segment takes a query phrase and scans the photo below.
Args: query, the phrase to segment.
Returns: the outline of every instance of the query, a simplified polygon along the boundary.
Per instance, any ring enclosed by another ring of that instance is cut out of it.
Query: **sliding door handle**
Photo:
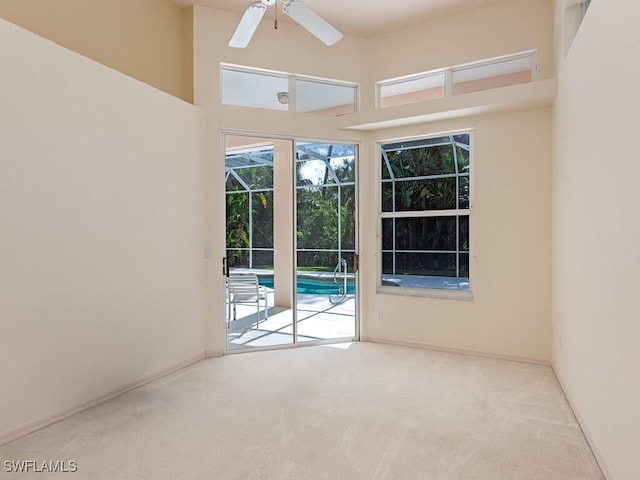
[[[229,277],[229,267],[227,257],[223,257],[222,261],[223,265],[223,275],[227,277]]]

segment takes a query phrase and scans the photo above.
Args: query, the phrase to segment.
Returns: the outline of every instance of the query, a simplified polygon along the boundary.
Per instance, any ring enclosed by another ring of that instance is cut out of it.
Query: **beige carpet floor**
[[[120,479],[317,479],[558,480],[600,480],[604,479],[550,367],[371,343],[350,344],[250,353],[206,360],[32,434],[0,447],[0,469],[7,460],[77,461],[77,473],[10,473],[0,470],[0,480],[37,478]]]

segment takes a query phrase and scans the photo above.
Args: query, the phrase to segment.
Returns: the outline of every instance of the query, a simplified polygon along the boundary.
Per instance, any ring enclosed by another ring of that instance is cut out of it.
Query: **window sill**
[[[365,131],[402,126],[467,117],[517,109],[551,105],[555,97],[556,84],[554,78],[516,85],[428,100],[422,102],[368,111],[363,111],[338,117],[339,128]]]
[[[474,299],[471,290],[442,289],[422,288],[412,288],[393,286],[389,286],[377,285],[376,293],[382,294],[417,297],[462,300],[470,301]]]

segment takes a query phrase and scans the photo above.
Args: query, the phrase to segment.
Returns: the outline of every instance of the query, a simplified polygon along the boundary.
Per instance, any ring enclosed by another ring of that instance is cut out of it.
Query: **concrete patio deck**
[[[268,319],[264,319],[264,312],[260,311],[259,324],[257,324],[258,315],[256,307],[251,305],[237,305],[237,311],[236,320],[231,319],[227,333],[227,349],[232,350],[251,348],[260,348],[281,345],[292,344],[294,336],[293,324],[294,320],[294,313],[292,308],[280,307],[273,306],[273,292],[269,289],[267,302],[268,308]],[[298,342],[303,342],[338,339],[352,339],[356,336],[355,319],[355,300],[354,295],[347,295],[344,300],[338,303],[332,303],[329,295],[309,294],[297,294],[297,310],[298,314],[297,331]]]

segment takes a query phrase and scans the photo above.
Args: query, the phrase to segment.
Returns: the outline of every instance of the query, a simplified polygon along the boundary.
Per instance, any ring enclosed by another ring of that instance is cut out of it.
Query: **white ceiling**
[[[344,34],[368,37],[379,34],[397,30],[401,28],[422,23],[432,18],[444,16],[506,0],[300,0]],[[182,7],[195,4],[232,12],[243,13],[249,4],[256,0],[172,0],[178,5]],[[273,19],[275,7],[271,6],[268,10],[267,17]],[[279,20],[287,21],[287,16],[279,13]]]

